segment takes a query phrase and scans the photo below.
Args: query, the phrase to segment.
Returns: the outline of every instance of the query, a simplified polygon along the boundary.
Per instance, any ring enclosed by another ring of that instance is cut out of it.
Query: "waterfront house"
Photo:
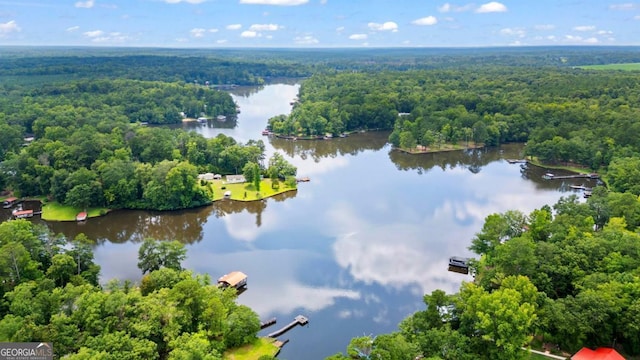
[[[618,353],[615,349],[602,347],[594,350],[584,347],[579,351],[571,357],[571,360],[624,360],[625,358]]]
[[[196,177],[200,180],[214,180],[215,178],[215,174],[211,173],[203,173],[205,174],[200,174]]]
[[[226,182],[229,184],[242,183],[246,182],[244,175],[226,175]]]

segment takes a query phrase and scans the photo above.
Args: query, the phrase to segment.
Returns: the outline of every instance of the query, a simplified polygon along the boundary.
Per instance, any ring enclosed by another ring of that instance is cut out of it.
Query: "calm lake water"
[[[301,183],[297,192],[255,203],[220,202],[204,208],[173,212],[119,211],[84,223],[47,223],[52,230],[72,237],[81,232],[98,241],[95,251],[96,261],[102,268],[102,281],[114,278],[138,280],[141,273],[136,266],[139,241],[147,237],[180,240],[187,244],[188,257],[183,266],[197,272],[210,274],[213,279],[236,269],[248,273],[248,290],[239,296],[239,302],[248,305],[264,319],[277,317],[278,324],[264,332],[272,331],[302,313],[311,320],[306,328],[297,327],[280,338],[291,340],[280,353],[280,359],[320,359],[344,350],[352,337],[393,331],[405,316],[423,308],[422,295],[438,288],[451,293],[471,277],[447,271],[448,258],[453,255],[472,256],[467,248],[487,215],[512,209],[528,212],[570,194],[569,184],[594,185],[583,181],[542,180],[545,170],[507,163],[504,159],[520,157],[522,146],[512,145],[496,149],[420,155],[408,155],[393,151],[386,142],[388,132],[366,133],[328,141],[288,141],[260,136],[269,117],[288,112],[299,88],[296,84],[278,84],[257,88],[237,89],[233,95],[241,110],[238,118],[204,125],[192,123],[183,125],[208,137],[223,133],[242,141],[262,138],[267,146],[267,157],[277,150],[298,167],[298,175],[311,177],[310,183]]]

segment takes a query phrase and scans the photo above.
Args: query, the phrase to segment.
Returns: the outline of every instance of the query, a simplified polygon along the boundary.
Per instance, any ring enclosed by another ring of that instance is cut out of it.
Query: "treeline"
[[[297,63],[262,59],[251,61],[239,58],[225,58],[209,54],[194,56],[185,51],[177,55],[164,53],[134,54],[123,50],[106,54],[96,50],[84,52],[60,50],[57,55],[35,56],[29,52],[24,56],[6,56],[0,64],[0,76],[11,77],[19,82],[33,82],[32,78],[57,76],[59,80],[84,78],[93,79],[100,78],[189,83],[197,82],[203,85],[207,82],[212,85],[262,85],[268,78],[283,77],[304,77],[310,75],[309,68]]]
[[[443,143],[474,142],[492,146],[507,142],[528,142],[527,153],[547,163],[573,163],[596,169],[608,165],[614,156],[632,156],[640,153],[640,91],[634,84],[638,75],[632,72],[602,72],[571,69],[503,67],[487,67],[474,69],[392,72],[343,73],[332,75],[315,75],[302,84],[298,102],[289,116],[277,116],[268,121],[273,132],[290,135],[316,135],[335,134],[362,129],[394,129],[389,139],[395,147],[412,148],[418,145],[438,147]]]
[[[190,117],[226,115],[237,115],[236,104],[227,92],[212,90],[205,87],[186,84],[116,79],[117,80],[99,79],[97,80],[80,80],[67,83],[58,83],[46,84],[36,88],[20,88],[12,91],[10,85],[5,85],[3,89],[6,97],[0,101],[0,121],[9,125],[19,125],[27,132],[39,137],[44,135],[45,129],[53,126],[70,127],[80,127],[86,124],[95,127],[109,123],[118,122],[122,123],[137,122],[152,124],[170,124],[181,123],[182,115]]]
[[[412,359],[420,355],[428,359],[460,360],[469,359],[525,359],[529,355],[520,348],[532,344],[539,348],[548,342],[571,354],[583,347],[612,347],[628,355],[640,355],[640,230],[640,202],[636,194],[610,192],[599,186],[587,203],[580,203],[575,196],[562,199],[552,207],[545,206],[526,215],[515,210],[488,216],[482,229],[475,237],[470,248],[481,256],[474,264],[475,280],[471,283],[464,283],[457,294],[447,295],[439,289],[424,297],[426,309],[411,315],[401,322],[397,332],[374,337],[354,338],[347,349],[347,356],[337,354],[330,359],[363,358],[358,354],[367,353],[374,359]]]
[[[179,109],[195,112],[201,109],[212,114],[235,114],[236,106],[228,93],[187,85],[129,80],[85,80],[63,85],[50,85],[27,91],[19,102],[0,101],[0,129],[5,131],[2,138],[0,189],[10,188],[20,196],[32,196],[43,195],[61,203],[81,208],[92,207],[169,210],[199,206],[210,203],[213,197],[212,189],[196,180],[199,173],[239,174],[250,161],[261,173],[269,170],[264,164],[264,143],[260,140],[242,144],[224,135],[209,140],[196,133],[159,127],[140,126],[130,122],[143,120],[152,123],[180,120]],[[24,134],[33,130],[34,140],[25,144]],[[270,175],[279,176],[282,172],[271,169]]]
[[[25,220],[15,220],[0,224],[0,277],[1,281],[0,314],[0,340],[15,342],[53,342],[56,358],[75,359],[185,359],[190,358],[221,359],[225,350],[254,342],[261,323],[256,313],[246,306],[236,304],[236,289],[222,289],[215,286],[207,275],[196,275],[181,268],[187,250],[178,242],[159,242],[147,238],[140,248],[138,265],[145,275],[139,287],[127,282],[110,281],[105,287],[98,285],[99,266],[94,264],[91,240],[82,234],[74,239],[65,239]]]
[[[109,128],[96,128],[86,125],[80,128],[48,127],[43,137],[37,139],[18,153],[12,153],[2,164],[5,184],[21,196],[45,195],[61,203],[82,208],[97,206],[116,208],[169,210],[199,206],[210,203],[213,195],[210,187],[201,185],[197,178],[198,173],[211,172],[226,174],[238,174],[248,162],[260,163],[264,156],[264,145],[261,141],[245,144],[237,143],[234,139],[221,134],[210,140],[196,133],[161,128],[111,124]]]

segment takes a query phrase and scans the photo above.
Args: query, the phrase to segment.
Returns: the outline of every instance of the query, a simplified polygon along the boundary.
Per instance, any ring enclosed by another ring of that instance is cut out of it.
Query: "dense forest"
[[[103,286],[98,285],[99,267],[93,262],[92,241],[83,235],[70,239],[51,233],[44,227],[36,226],[24,219],[0,223],[0,277],[2,281],[0,307],[0,340],[17,342],[47,341],[54,344],[56,358],[79,359],[221,359],[224,350],[253,342],[260,328],[260,321],[256,313],[246,306],[236,304],[236,289],[222,288],[212,284],[208,276],[194,274],[183,269],[180,264],[186,253],[184,245],[176,241],[158,242],[152,239],[145,240],[139,251],[139,267],[144,275],[139,286],[115,280]]]
[[[264,160],[264,145],[261,140],[241,144],[224,135],[209,140],[195,133],[144,125],[181,123],[183,117],[235,115],[238,110],[229,93],[198,85],[121,79],[85,79],[69,82],[45,84],[36,88],[3,84],[4,97],[0,101],[0,129],[4,132],[0,157],[3,170],[0,174],[0,188],[11,188],[19,196],[45,196],[60,203],[82,208],[92,207],[129,208],[168,210],[193,207],[210,203],[214,196],[210,187],[200,185],[196,178],[199,173],[239,174],[249,162],[256,163],[266,175]],[[25,137],[28,133],[33,139],[26,143]],[[284,175],[272,170],[271,176]]]
[[[503,67],[488,66],[482,69],[438,70],[425,71],[340,73],[333,75],[316,75],[305,81],[301,87],[299,101],[289,116],[278,116],[269,120],[269,126],[275,133],[302,136],[332,135],[364,129],[394,129],[388,140],[395,146],[407,149],[418,145],[437,147],[444,143],[471,142],[494,146],[507,142],[528,142],[527,153],[546,163],[574,163],[596,170],[609,164],[614,157],[627,157],[640,155],[640,109],[637,105],[640,101],[640,90],[634,85],[640,76],[634,72],[603,72],[574,69]]]

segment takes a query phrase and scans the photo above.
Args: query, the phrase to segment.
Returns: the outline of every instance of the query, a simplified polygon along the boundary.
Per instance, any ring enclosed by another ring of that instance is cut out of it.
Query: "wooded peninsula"
[[[233,116],[238,111],[232,97],[221,88],[237,85],[260,85],[279,77],[304,78],[292,113],[264,120],[271,131],[286,136],[338,136],[352,131],[390,129],[389,142],[396,148],[439,147],[446,143],[469,143],[496,146],[511,142],[526,143],[525,154],[544,164],[579,167],[600,174],[608,186],[597,186],[586,203],[572,195],[527,214],[517,211],[489,215],[469,245],[478,257],[469,263],[476,278],[451,295],[438,290],[424,296],[425,310],[409,315],[394,333],[353,338],[345,354],[336,354],[329,359],[529,359],[529,353],[521,348],[547,349],[567,357],[584,347],[612,347],[631,359],[640,357],[640,86],[640,72],[628,63],[640,63],[640,47],[554,47],[550,48],[491,49],[241,50],[183,52],[163,49],[124,49],[8,48],[0,56],[0,189],[19,197],[38,196],[70,206],[170,210],[206,205],[215,198],[212,187],[196,178],[200,173],[241,174],[258,188],[262,177],[270,177],[272,186],[295,186],[296,169],[277,153],[267,161],[261,139],[241,143],[223,134],[209,140],[195,133],[166,127],[188,117]],[[142,282],[98,284],[99,268],[93,262],[90,238],[68,239],[22,219],[0,223],[0,275],[2,279],[0,341],[53,341],[57,356],[73,359],[220,359],[231,349],[256,342],[260,321],[251,309],[235,304],[235,292],[218,289],[207,277],[181,269],[185,249],[179,243],[146,241],[139,254]]]

